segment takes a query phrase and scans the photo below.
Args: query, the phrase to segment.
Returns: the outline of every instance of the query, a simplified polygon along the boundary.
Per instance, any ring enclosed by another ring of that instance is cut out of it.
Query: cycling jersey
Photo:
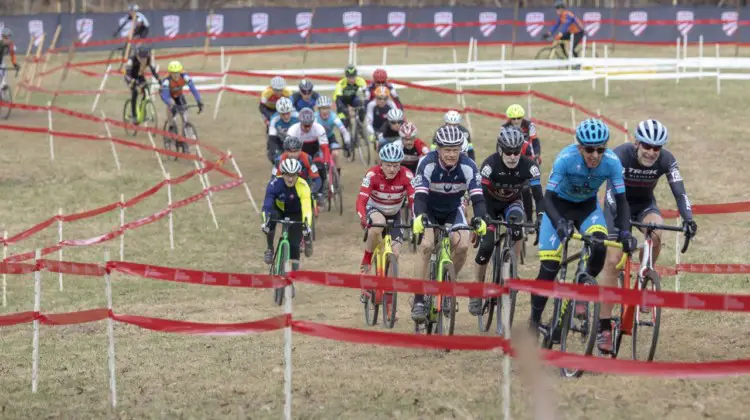
[[[15,53],[15,46],[12,40],[8,39],[0,41],[0,64],[2,64],[5,56],[9,54],[11,58],[11,65],[17,65]]]
[[[152,76],[158,80],[158,75],[150,57],[146,59],[146,61],[142,63],[134,54],[128,60],[125,66],[125,78],[128,83],[132,80],[137,80],[140,82],[145,81],[145,72],[147,68],[150,69]]]
[[[367,90],[367,84],[365,80],[361,77],[357,77],[354,84],[350,84],[345,76],[336,83],[335,89],[333,97],[333,101],[336,102],[338,98],[349,100],[357,95],[360,90]],[[338,112],[345,112],[341,109],[337,109]]]
[[[554,35],[558,38],[557,33],[564,34],[566,33],[577,34],[583,31],[583,25],[581,21],[576,17],[574,13],[568,10],[564,10],[557,18],[554,26],[550,29],[550,33]]]
[[[366,111],[367,130],[369,135],[375,135],[375,127],[381,128],[385,122],[387,124],[387,113],[396,106],[392,101],[388,100],[385,105],[381,107],[377,106],[376,101],[372,100],[367,104]]]
[[[389,121],[385,120],[380,126],[377,132],[377,136],[379,143],[392,142],[396,140],[400,139],[399,130],[394,130],[390,125]]]
[[[292,103],[295,109],[299,111],[304,108],[309,108],[314,110],[318,99],[321,96],[316,92],[312,92],[309,100],[305,100],[302,96],[300,92],[296,92],[291,96]]]
[[[324,120],[320,115],[319,111],[316,111],[315,114],[317,122],[325,128],[327,134],[328,140],[335,136],[334,127],[338,128],[343,137],[346,144],[350,144],[350,135],[347,129],[344,125],[340,118],[333,112],[329,112],[328,118]]]
[[[640,164],[637,157],[637,147],[632,143],[626,143],[616,147],[613,151],[621,163],[624,169],[623,173],[626,198],[631,207],[631,211],[638,207],[655,202],[654,190],[660,178],[665,175],[676,201],[681,217],[685,220],[692,220],[692,214],[691,207],[679,169],[677,161],[671,152],[663,148],[654,166],[646,167]],[[608,196],[611,196],[612,185],[608,181],[607,188]]]
[[[325,164],[331,161],[328,138],[325,129],[321,124],[314,122],[307,131],[303,131],[302,124],[298,122],[291,126],[288,131],[287,135],[299,138],[303,143],[302,151],[314,157],[318,152],[322,151]]]
[[[413,205],[414,193],[414,188],[412,184],[413,176],[411,172],[402,166],[399,171],[393,179],[387,179],[380,166],[371,167],[364,177],[362,182],[356,204],[357,212],[361,220],[364,219],[368,207],[376,209],[385,216],[392,216],[397,215],[404,203],[404,198],[408,198],[408,205],[410,209]]]
[[[394,107],[398,107],[399,109],[403,109],[403,106],[401,102],[397,93],[396,88],[392,83],[388,82],[382,83],[378,83],[372,82],[367,88],[368,96],[367,98],[368,102],[375,99],[375,91],[378,87],[383,86],[389,89],[390,95],[389,102],[393,102]]]
[[[440,161],[437,151],[431,151],[420,160],[413,182],[415,189],[415,202],[414,207],[415,215],[431,213],[448,214],[455,212],[461,208],[464,194],[468,191],[473,203],[475,217],[484,217],[485,211],[481,183],[481,177],[473,160],[460,153],[457,165],[449,168],[444,166]]]
[[[537,161],[541,163],[541,149],[540,140],[538,139],[536,127],[534,123],[527,119],[523,119],[519,127],[518,127],[524,135],[526,141],[523,146],[522,153],[527,156],[533,156],[537,157]],[[514,127],[513,123],[509,120],[503,124],[503,127]],[[529,151],[529,143],[533,149]]]
[[[172,77],[168,77],[162,80],[161,91],[161,98],[167,105],[171,105],[176,99],[183,96],[182,92],[185,85],[187,85],[196,101],[200,103],[201,99],[200,95],[188,73],[180,73],[180,77],[175,81]]]
[[[269,86],[262,91],[260,97],[259,109],[267,123],[269,121],[276,109],[276,102],[282,97],[291,97],[293,92],[288,88],[284,88],[281,94],[277,95],[271,87]]]
[[[412,173],[416,173],[417,168],[420,158],[430,152],[429,148],[423,141],[419,139],[415,139],[414,146],[410,149],[404,148],[404,158],[401,165],[409,169]]]
[[[600,187],[605,181],[610,180],[616,195],[625,193],[625,187],[622,173],[623,169],[619,159],[615,153],[608,149],[602,157],[600,164],[595,168],[591,169],[587,167],[583,157],[575,144],[566,147],[559,153],[554,162],[547,186],[547,192],[554,192],[562,199],[573,202],[582,202],[591,198],[595,198]]]
[[[278,137],[283,143],[283,139],[285,139],[289,129],[291,126],[299,122],[298,113],[295,111],[291,113],[289,121],[285,122],[281,119],[281,115],[278,113],[274,113],[270,119],[269,126],[268,135]]]
[[[287,187],[282,177],[277,177],[270,180],[267,186],[262,211],[264,216],[264,220],[268,221],[274,208],[278,209],[284,214],[302,214],[302,220],[309,226],[311,226],[312,217],[311,194],[310,188],[307,183],[302,177],[298,177],[295,185],[291,187]]]
[[[308,184],[312,192],[318,193],[322,185],[322,181],[317,167],[313,162],[313,158],[304,152],[299,152],[299,154],[296,158],[302,164],[302,171],[300,175]],[[289,157],[289,152],[285,152],[280,155],[277,163],[272,170],[272,176],[276,176],[281,175],[280,164]]]
[[[533,188],[535,187],[539,189],[539,198],[541,201],[541,191],[540,172],[539,168],[534,161],[522,155],[516,167],[511,169],[506,166],[500,154],[495,153],[486,158],[480,167],[481,181],[486,202],[495,201],[512,202],[521,198],[523,188],[528,185]],[[537,201],[538,208],[540,203]]]
[[[129,36],[130,27],[125,31],[122,30],[130,23],[134,21],[135,23],[132,34],[133,38],[144,38],[148,35],[150,23],[144,14],[140,12],[135,12],[135,19],[130,13],[120,19],[120,25],[115,32],[115,36],[120,35],[120,37],[125,37]]]

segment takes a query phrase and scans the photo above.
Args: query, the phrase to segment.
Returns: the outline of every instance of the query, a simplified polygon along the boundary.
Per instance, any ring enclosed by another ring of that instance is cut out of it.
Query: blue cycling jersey
[[[313,92],[309,100],[305,100],[299,92],[295,92],[291,98],[294,108],[298,111],[304,108],[310,108],[314,110],[317,101],[320,96],[318,92]]]
[[[290,127],[299,121],[298,117],[298,113],[295,111],[291,113],[291,116],[288,122],[284,122],[281,118],[279,113],[274,113],[271,118],[269,124],[269,130],[268,134],[271,136],[277,136],[283,141]]]
[[[326,131],[328,138],[331,138],[334,134],[334,128],[338,127],[340,129],[344,126],[340,119],[335,113],[331,111],[327,119],[323,119],[320,115],[319,111],[315,112],[316,121],[324,127]]]
[[[427,209],[442,214],[448,214],[460,208],[462,204],[462,198],[467,190],[471,196],[482,196],[481,176],[474,162],[468,156],[461,154],[457,165],[447,168],[440,163],[437,151],[431,151],[422,158],[418,164],[417,171],[412,183],[415,188],[415,200],[420,199],[426,195],[426,201]]]
[[[600,187],[605,181],[610,181],[616,194],[623,194],[625,189],[622,164],[615,153],[607,149],[598,167],[591,169],[587,167],[582,155],[578,150],[577,145],[573,144],[566,147],[559,153],[554,162],[547,185],[547,190],[557,193],[560,198],[573,202],[582,202],[591,198],[595,198]]]

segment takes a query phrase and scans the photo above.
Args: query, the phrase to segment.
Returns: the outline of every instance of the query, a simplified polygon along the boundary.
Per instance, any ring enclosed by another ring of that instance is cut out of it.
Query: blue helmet
[[[581,122],[576,129],[576,138],[579,143],[584,146],[597,146],[605,144],[609,140],[610,134],[609,128],[601,120],[590,118]]]

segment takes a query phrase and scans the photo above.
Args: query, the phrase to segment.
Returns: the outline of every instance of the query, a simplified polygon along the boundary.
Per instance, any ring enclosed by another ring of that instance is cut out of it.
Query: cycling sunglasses
[[[643,149],[649,151],[654,150],[652,151],[659,152],[662,148],[662,146],[656,146],[641,142],[640,145]]]
[[[599,153],[597,154],[602,155],[606,152],[607,148],[605,147],[598,147],[586,146],[585,148],[584,146],[584,151],[588,154]]]
[[[300,93],[303,95],[308,95],[312,94],[312,89],[310,90],[304,90],[300,89]]]
[[[395,121],[389,121],[389,123],[393,125],[398,124],[403,124],[404,122],[404,120],[399,120]]]

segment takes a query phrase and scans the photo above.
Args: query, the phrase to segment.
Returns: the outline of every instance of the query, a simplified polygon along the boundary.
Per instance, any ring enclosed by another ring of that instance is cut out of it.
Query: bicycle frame
[[[375,275],[379,277],[385,277],[386,273],[386,263],[389,255],[393,255],[392,240],[391,230],[395,228],[411,228],[411,225],[400,224],[396,224],[392,219],[383,224],[368,224],[367,229],[372,227],[384,229],[382,238],[373,251],[371,262],[371,266],[375,267]],[[381,304],[382,302],[383,290],[377,290],[375,294],[375,304]],[[366,229],[363,241],[367,241],[368,231]]]
[[[459,226],[455,227],[450,224],[441,225],[428,223],[423,227],[435,229],[437,233],[434,239],[435,247],[430,257],[429,278],[442,283],[444,273],[443,268],[446,263],[452,263],[451,254],[451,233],[463,230],[473,230],[467,226]],[[428,315],[429,322],[436,322],[438,311],[442,309],[442,295],[437,295],[437,301],[435,305],[431,305],[430,313]]]

